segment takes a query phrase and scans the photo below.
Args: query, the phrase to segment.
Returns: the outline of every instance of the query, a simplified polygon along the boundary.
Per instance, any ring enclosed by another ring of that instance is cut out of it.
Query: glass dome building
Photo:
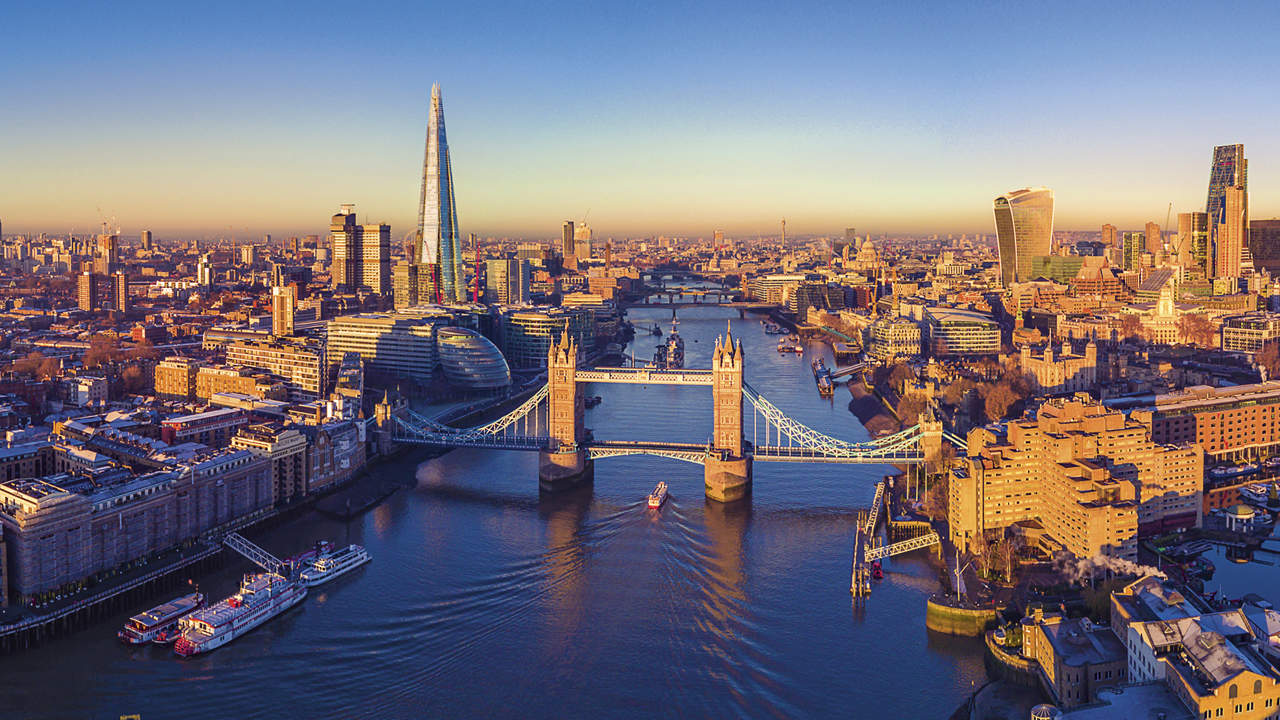
[[[469,389],[493,389],[507,387],[511,381],[510,369],[502,353],[494,344],[474,330],[456,327],[440,327],[436,334],[436,350],[441,368],[449,381]]]

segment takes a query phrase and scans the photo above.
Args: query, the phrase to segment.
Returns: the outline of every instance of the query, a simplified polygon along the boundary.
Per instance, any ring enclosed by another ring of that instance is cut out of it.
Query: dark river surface
[[[631,457],[597,461],[594,485],[566,495],[538,496],[536,454],[459,449],[423,463],[407,459],[373,468],[412,485],[365,514],[343,523],[314,513],[250,537],[278,555],[300,551],[318,539],[364,544],[375,561],[313,592],[302,606],[209,654],[183,660],[161,647],[128,648],[116,642],[115,631],[139,607],[79,633],[0,659],[0,717],[41,718],[266,718],[571,717],[592,716],[944,718],[985,680],[980,641],[931,634],[923,625],[925,599],[938,588],[933,572],[919,555],[890,560],[866,607],[855,609],[848,593],[855,508],[868,505],[884,466],[758,463],[752,497],[727,507],[704,500],[701,466],[661,458]],[[746,350],[746,381],[796,419],[832,436],[858,441],[867,435],[848,409],[849,393],[839,388],[834,401],[818,397],[807,362],[828,346],[811,343],[804,359],[778,353],[756,318],[717,308],[681,310],[688,368],[709,367],[714,340],[729,319]],[[711,426],[710,389],[600,384],[586,389],[604,400],[586,415],[598,438],[706,442]],[[234,558],[222,570],[198,581],[216,599],[231,592],[248,563]],[[643,500],[658,479],[671,484],[671,498],[659,512],[648,511]],[[1245,568],[1275,580],[1277,568],[1252,565],[1225,568],[1224,583],[1244,585]],[[661,322],[666,340],[670,311],[632,310],[636,326]],[[650,358],[658,338],[639,336],[636,357]]]

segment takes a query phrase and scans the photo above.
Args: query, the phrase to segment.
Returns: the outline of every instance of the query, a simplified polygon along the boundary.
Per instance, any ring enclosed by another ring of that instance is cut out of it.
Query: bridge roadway
[[[593,370],[579,370],[575,373],[576,381],[581,382],[615,383],[622,384],[712,385],[712,370],[659,370],[639,368],[607,367]]]
[[[745,454],[757,461],[784,462],[808,462],[842,464],[880,464],[917,463],[923,461],[923,454],[909,446],[880,455],[865,452],[850,452],[846,454],[830,454],[803,447],[771,446],[752,446],[748,443]],[[653,455],[702,464],[708,452],[707,444],[651,441],[592,441],[584,444],[591,457],[595,459],[633,455]]]

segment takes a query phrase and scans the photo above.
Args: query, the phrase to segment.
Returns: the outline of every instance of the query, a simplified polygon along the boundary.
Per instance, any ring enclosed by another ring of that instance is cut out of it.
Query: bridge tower
[[[567,489],[591,477],[592,464],[585,451],[580,445],[585,435],[584,422],[584,404],[576,378],[578,346],[566,328],[560,339],[553,339],[548,352],[548,412],[549,434],[553,441],[554,448],[540,452],[539,475],[540,488],[547,491]]]
[[[938,462],[942,456],[943,428],[941,420],[937,416],[931,403],[919,414],[918,421],[920,431],[919,446],[927,468],[936,468]]]
[[[744,497],[750,490],[752,475],[751,459],[744,453],[743,428],[743,351],[740,340],[735,343],[728,328],[725,338],[717,338],[712,361],[712,389],[714,414],[712,443],[704,463],[705,494],[710,499],[722,502],[730,502]]]

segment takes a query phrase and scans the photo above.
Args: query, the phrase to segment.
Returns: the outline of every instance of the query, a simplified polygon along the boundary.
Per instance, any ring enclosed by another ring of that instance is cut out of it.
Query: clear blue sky
[[[1174,212],[1203,208],[1212,145],[1245,142],[1254,218],[1279,215],[1280,6],[1270,3],[697,3],[550,2],[497,4],[457,2],[309,3],[287,8],[255,3],[3,3],[0,7],[0,215],[6,231],[91,229],[102,214],[117,217],[125,232],[231,234],[322,232],[340,202],[353,202],[363,217],[388,221],[398,237],[414,228],[430,84],[442,84],[463,231],[553,237],[563,219],[583,216],[604,235],[774,232],[781,216],[795,233],[833,233],[848,225],[877,232],[992,231],[990,199],[1006,190],[1039,183],[1055,188],[1058,228],[1134,227]]]

